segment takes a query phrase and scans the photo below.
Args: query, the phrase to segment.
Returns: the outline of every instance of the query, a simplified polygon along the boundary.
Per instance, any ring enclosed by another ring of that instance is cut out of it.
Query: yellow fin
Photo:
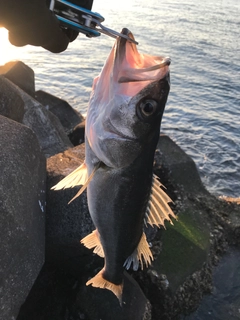
[[[68,188],[72,188],[79,185],[84,185],[87,181],[88,178],[87,167],[85,163],[84,161],[84,163],[68,175],[58,183],[50,189],[57,190]]]
[[[164,220],[168,220],[173,225],[170,215],[174,218],[177,219],[176,215],[173,212],[168,204],[168,203],[173,201],[169,197],[160,186],[164,186],[159,182],[157,175],[153,175],[152,183],[152,187],[149,201],[146,213],[146,218],[147,216],[146,222],[152,226],[156,225],[157,227],[164,226]]]
[[[147,268],[150,265],[153,260],[153,256],[148,243],[144,231],[137,247],[134,251],[131,256],[128,257],[124,264],[124,267],[128,270],[133,262],[133,270],[136,271],[137,271],[139,267],[139,262],[141,266],[141,269],[143,269],[143,260],[145,263]]]
[[[92,285],[93,287],[105,289],[112,291],[116,296],[121,304],[122,302],[122,296],[123,288],[123,284],[117,285],[103,278],[103,273],[104,269],[102,269],[98,274],[87,282],[86,285]]]
[[[98,255],[103,258],[104,258],[104,252],[100,241],[99,234],[97,230],[94,230],[94,231],[85,237],[80,241],[83,245],[89,249],[95,248],[94,249],[93,253],[97,254]]]
[[[85,183],[77,193],[68,203],[69,204],[79,196],[80,196],[87,187],[90,182],[92,179],[95,173],[100,166],[101,164],[101,162],[99,162],[94,168],[92,172]]]

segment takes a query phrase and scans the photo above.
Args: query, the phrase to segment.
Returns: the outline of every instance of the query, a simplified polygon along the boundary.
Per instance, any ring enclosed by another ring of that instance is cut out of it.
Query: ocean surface
[[[130,28],[139,44],[138,51],[148,54],[170,56],[172,60],[171,67],[171,90],[162,123],[162,132],[168,135],[176,142],[194,159],[203,182],[209,191],[218,196],[222,195],[236,197],[240,196],[239,182],[240,178],[240,39],[240,0],[167,0],[163,1],[155,0],[147,1],[139,0],[125,1],[95,0],[92,10],[99,13],[105,17],[105,25],[120,32],[123,27]],[[69,45],[68,50],[60,54],[52,54],[42,49],[29,46],[22,48],[15,48],[6,41],[7,33],[0,30],[0,64],[16,59],[21,60],[34,69],[36,78],[36,89],[41,89],[65,99],[75,108],[85,114],[86,112],[93,78],[98,75],[114,42],[112,38],[105,36],[90,39],[82,35]]]

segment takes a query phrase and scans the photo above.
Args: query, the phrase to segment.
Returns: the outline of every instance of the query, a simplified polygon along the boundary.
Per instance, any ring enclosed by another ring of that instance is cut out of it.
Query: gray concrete
[[[34,97],[35,91],[35,86],[34,71],[29,67],[27,65],[20,61],[11,61],[2,66],[0,66],[0,74],[4,75],[5,77],[24,91],[30,95]]]
[[[35,96],[36,100],[38,100],[46,109],[50,111],[57,117],[58,117],[67,134],[69,134],[73,129],[76,126],[80,123],[84,121],[84,119],[82,115],[77,111],[70,106],[66,101],[41,90],[37,91],[36,90]]]
[[[24,124],[32,129],[36,135],[40,145],[44,154],[48,157],[63,151],[73,146],[70,141],[66,135],[63,127],[60,122],[58,118],[44,107],[36,100],[20,89],[18,89],[21,96],[24,102],[24,107],[25,111],[22,123]]]
[[[0,148],[1,152],[0,163],[0,241],[0,319],[7,320],[12,320],[16,318],[20,307],[26,298],[44,262],[45,238],[45,185],[46,179],[45,158],[41,152],[35,135],[30,129],[7,118],[0,116]]]
[[[167,167],[171,174],[171,178],[173,182],[184,188],[185,192],[194,193],[198,192],[206,194],[207,192],[203,185],[198,172],[196,165],[189,155],[187,155],[176,143],[172,141],[170,137],[166,135],[161,135],[157,148],[159,148],[161,152],[162,160],[164,166]]]
[[[3,76],[0,76],[0,89],[1,87],[0,96],[0,115],[7,117],[18,122],[21,122],[23,118],[24,112],[24,103],[15,85],[14,85],[7,79]]]
[[[46,247],[47,257],[56,259],[56,254],[62,256],[64,252],[68,254],[72,249],[75,255],[75,248],[81,251],[84,246],[80,245],[80,240],[94,229],[88,210],[87,201],[85,192],[70,204],[67,203],[69,202],[81,187],[78,187],[56,191],[50,189],[54,185],[83,163],[85,155],[84,144],[81,145],[51,157],[47,161],[47,209],[46,232]]]

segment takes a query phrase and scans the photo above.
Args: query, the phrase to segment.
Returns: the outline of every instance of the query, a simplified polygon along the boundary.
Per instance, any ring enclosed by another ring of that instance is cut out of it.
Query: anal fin
[[[136,271],[137,271],[139,267],[139,263],[141,265],[141,269],[143,269],[144,263],[148,267],[151,263],[153,260],[153,256],[148,244],[145,233],[143,232],[142,236],[139,242],[138,246],[134,251],[131,256],[128,257],[124,264],[124,266],[127,270],[128,269],[132,266],[130,265],[133,264],[133,270]]]
[[[92,285],[93,287],[105,289],[112,291],[116,296],[121,304],[122,304],[122,300],[123,284],[117,285],[103,278],[104,269],[102,269],[97,275],[88,281],[87,281],[86,285]]]
[[[104,253],[100,240],[99,234],[97,230],[94,230],[94,231],[85,237],[80,241],[83,245],[89,249],[95,248],[94,249],[93,253],[97,254],[98,255],[103,258],[104,258]]]

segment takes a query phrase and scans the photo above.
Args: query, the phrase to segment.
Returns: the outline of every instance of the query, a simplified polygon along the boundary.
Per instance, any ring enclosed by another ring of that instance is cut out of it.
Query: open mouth
[[[172,60],[168,57],[165,57],[159,64],[143,69],[137,69],[131,70],[131,74],[130,77],[124,76],[120,77],[118,81],[118,83],[136,82],[139,81],[148,81],[150,76],[150,73],[153,71],[157,70],[161,68],[167,67],[170,65],[171,61]],[[146,77],[146,79],[145,79],[143,74],[145,73],[147,72],[149,73]]]
[[[147,54],[141,54],[138,52],[136,44],[133,43],[124,38],[120,37],[116,41],[113,73],[115,81],[121,84],[133,82],[156,81],[162,79],[168,72],[171,61],[170,57],[154,56]],[[134,39],[133,34],[126,28],[124,28],[121,33],[129,37],[130,39]]]

